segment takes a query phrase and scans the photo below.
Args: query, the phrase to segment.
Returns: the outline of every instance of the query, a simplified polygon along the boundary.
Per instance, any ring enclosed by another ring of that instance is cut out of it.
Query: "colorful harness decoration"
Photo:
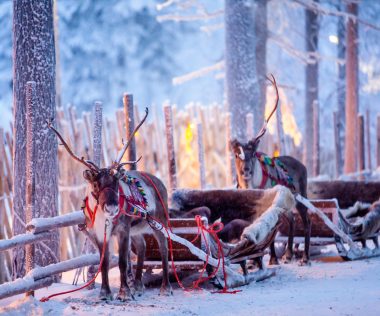
[[[275,186],[276,184],[280,184],[285,186],[292,190],[295,190],[293,179],[289,174],[284,164],[277,158],[272,158],[261,152],[256,152],[255,154],[259,161],[263,172],[263,177],[262,181],[260,185],[260,189],[264,189],[267,181],[269,178],[271,182],[271,186]]]

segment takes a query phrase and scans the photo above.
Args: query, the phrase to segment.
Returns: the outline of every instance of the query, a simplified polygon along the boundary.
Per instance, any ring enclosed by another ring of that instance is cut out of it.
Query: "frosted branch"
[[[213,65],[205,67],[200,69],[178,77],[174,77],[172,81],[173,85],[179,85],[191,80],[204,76],[211,72],[219,70],[224,70],[224,60]]]
[[[206,20],[214,19],[220,17],[224,15],[224,10],[219,10],[212,13],[203,12],[203,13],[196,14],[192,15],[188,15],[170,14],[158,16],[157,19],[158,22],[168,21],[183,22],[193,21]]]

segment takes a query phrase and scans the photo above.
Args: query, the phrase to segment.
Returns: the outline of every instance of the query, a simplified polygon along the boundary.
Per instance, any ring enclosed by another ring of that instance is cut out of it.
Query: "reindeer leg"
[[[375,248],[379,248],[378,237],[379,236],[376,236],[372,238],[372,240],[375,246]]]
[[[303,205],[301,203],[297,203],[296,207],[301,217],[304,226],[305,238],[305,246],[303,256],[300,262],[300,265],[309,265],[310,263],[310,254],[309,250],[310,246],[311,228],[311,224],[309,214],[308,216],[307,208]]]
[[[102,281],[100,293],[99,298],[102,300],[111,300],[113,299],[109,284],[108,274],[109,266],[109,248],[108,243],[105,248],[104,258],[103,261],[101,269]],[[103,247],[103,243],[98,242],[98,246],[100,254],[102,254]]]
[[[361,241],[362,245],[362,248],[367,248],[366,239],[362,239]]]
[[[153,231],[155,237],[158,243],[161,255],[162,261],[163,276],[162,283],[160,291],[160,295],[171,295],[173,294],[170,282],[169,281],[169,275],[168,254],[168,245],[166,237],[164,236],[162,232],[158,231]]]
[[[275,249],[275,245],[274,240],[270,245],[270,259],[269,264],[272,265],[279,265],[279,262],[277,258]]]
[[[132,241],[134,246],[136,250],[137,258],[137,264],[135,278],[135,286],[138,296],[141,296],[144,291],[144,285],[142,281],[143,266],[144,264],[146,248],[146,244],[143,236],[141,235],[137,235],[132,237]]]
[[[288,211],[290,212],[287,212],[286,217],[287,220],[289,225],[288,239],[287,248],[285,254],[283,257],[283,262],[286,263],[290,263],[292,259],[293,255],[293,247],[294,231],[295,227],[294,218],[292,211]]]
[[[116,298],[121,301],[125,301],[129,299],[134,299],[134,292],[133,279],[132,268],[130,258],[130,221],[128,221],[126,226],[126,230],[118,233],[119,253],[119,259],[120,281],[120,287],[119,292]]]

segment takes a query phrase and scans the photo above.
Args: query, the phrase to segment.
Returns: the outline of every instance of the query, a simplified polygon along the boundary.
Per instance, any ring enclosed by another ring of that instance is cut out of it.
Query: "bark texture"
[[[55,60],[53,14],[53,1],[15,0],[13,4],[13,51],[14,61],[13,65],[14,83],[13,91],[14,97],[14,147],[13,151],[14,163],[14,188],[13,231],[14,235],[25,232],[26,158],[26,105],[25,86],[27,81],[36,81],[36,103],[33,109],[35,116],[35,130],[34,139],[36,143],[36,160],[34,166],[37,171],[35,177],[36,217],[48,217],[57,215],[58,198],[57,171],[57,142],[53,133],[46,132],[46,119],[55,119]],[[35,245],[36,262],[46,265],[58,261],[58,232],[56,232],[51,240],[41,242]],[[13,277],[23,276],[25,269],[25,257],[24,248],[17,248],[14,253]]]
[[[245,117],[248,112],[254,113],[255,129],[262,126],[263,120],[263,110],[260,106],[259,98],[260,92],[256,70],[256,45],[264,43],[258,43],[255,34],[255,13],[254,15],[255,4],[255,0],[225,0],[225,38],[226,82],[227,101],[232,117],[232,137],[236,138],[241,141],[245,141],[246,124]]]
[[[315,177],[313,163],[314,159],[313,158],[315,154],[313,151],[314,137],[313,123],[314,115],[314,108],[318,107],[318,61],[313,54],[317,53],[318,49],[318,38],[319,26],[318,15],[313,10],[306,9],[305,14],[305,28],[306,50],[310,55],[311,61],[307,64],[306,69],[305,83],[306,89],[305,119],[304,158],[304,163],[306,166],[308,171],[312,171],[311,174]]]
[[[344,173],[351,173],[357,171],[357,154],[358,154],[356,146],[358,102],[358,27],[356,22],[352,19],[348,19],[347,26],[347,42],[346,65],[346,122],[345,145],[345,154]],[[355,16],[358,16],[358,3],[349,3],[347,6],[347,12]]]

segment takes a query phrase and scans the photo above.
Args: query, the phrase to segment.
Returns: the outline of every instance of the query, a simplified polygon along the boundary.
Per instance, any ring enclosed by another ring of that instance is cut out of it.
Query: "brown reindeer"
[[[269,188],[277,184],[281,184],[290,188],[293,193],[300,193],[302,196],[307,197],[307,172],[306,168],[301,162],[294,158],[289,156],[282,156],[274,158],[268,158],[265,154],[258,152],[258,148],[261,138],[265,134],[267,123],[277,108],[279,100],[279,96],[276,82],[273,76],[268,79],[275,88],[277,98],[275,106],[273,110],[256,137],[246,143],[242,143],[237,140],[231,141],[231,147],[235,156],[235,162],[237,173],[238,188],[245,189],[261,188],[262,189]],[[303,265],[309,263],[309,251],[311,228],[310,220],[307,212],[307,208],[301,203],[297,203],[296,207],[300,215],[303,222],[305,234],[305,249],[301,263]],[[293,246],[294,224],[290,221],[290,228],[288,244],[285,256],[285,262],[290,261],[293,255]],[[275,253],[274,243],[271,246],[271,263],[276,264],[277,260]]]
[[[70,155],[76,160],[86,166],[83,176],[89,184],[88,189],[89,193],[86,199],[86,205],[84,209],[86,217],[86,224],[90,238],[94,241],[102,254],[106,223],[109,224],[103,263],[101,268],[102,276],[102,283],[100,293],[100,298],[106,300],[113,299],[109,284],[108,275],[110,257],[108,243],[111,234],[117,235],[119,250],[120,289],[116,299],[123,301],[134,297],[135,286],[140,293],[143,289],[142,272],[146,247],[143,235],[150,228],[149,219],[155,218],[164,225],[168,225],[165,213],[165,207],[167,210],[167,191],[163,183],[156,177],[147,173],[135,171],[125,171],[122,166],[138,162],[137,161],[121,163],[122,158],[132,138],[148,116],[148,108],[143,119],[135,129],[130,138],[123,147],[116,160],[110,167],[100,168],[91,161],[80,158],[73,153],[58,131],[50,123],[49,126],[56,134]],[[161,232],[153,229],[153,234],[159,244],[162,260],[163,276],[160,294],[172,294],[168,271],[168,249],[167,240]],[[130,237],[137,250],[138,259],[134,283],[130,258]],[[121,200],[128,210],[134,209],[141,217],[130,217],[126,210],[122,211]],[[145,196],[137,193],[143,191]],[[159,201],[161,196],[163,202]]]

